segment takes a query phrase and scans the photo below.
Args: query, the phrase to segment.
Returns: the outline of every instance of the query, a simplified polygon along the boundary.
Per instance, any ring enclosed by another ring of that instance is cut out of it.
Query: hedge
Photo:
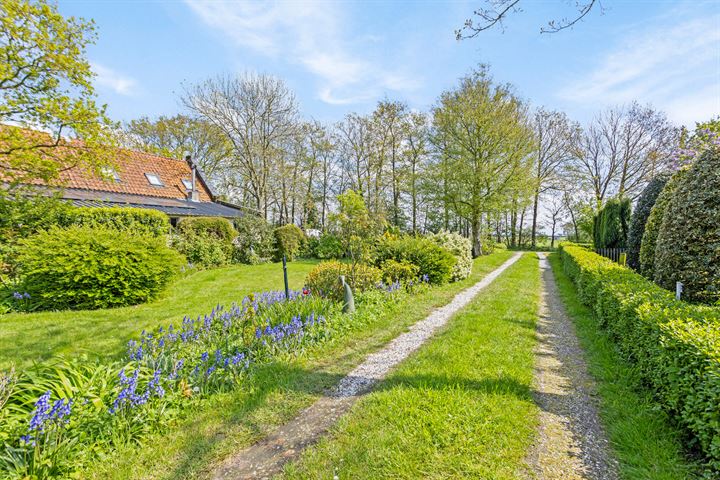
[[[632,215],[630,225],[627,242],[627,265],[634,270],[638,271],[640,268],[640,254],[641,244],[647,220],[656,201],[668,180],[669,176],[664,173],[653,178],[645,188],[639,198],[635,209]]]
[[[617,345],[619,353],[631,364],[635,366],[643,382],[652,392],[659,405],[686,430],[692,440],[690,445],[706,456],[708,473],[717,474],[720,470],[720,362],[720,308],[697,305],[675,300],[674,295],[632,271],[577,245],[564,243],[560,247],[560,255],[565,271],[576,285],[580,300],[594,310],[598,321]]]
[[[376,266],[380,267],[386,261],[391,259],[400,262],[405,262],[416,265],[419,269],[419,275],[426,278],[432,284],[443,284],[450,281],[456,261],[455,256],[448,250],[436,244],[432,239],[410,236],[397,239],[385,238],[378,244],[375,261]]]
[[[78,226],[93,227],[106,227],[121,231],[131,231],[135,233],[145,233],[157,236],[168,234],[170,230],[169,216],[157,210],[138,208],[112,207],[91,208],[85,207],[75,207],[62,212],[59,216],[57,224],[62,227]]]

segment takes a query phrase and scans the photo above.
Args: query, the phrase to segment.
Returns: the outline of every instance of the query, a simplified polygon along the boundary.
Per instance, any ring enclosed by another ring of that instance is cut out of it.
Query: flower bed
[[[564,269],[576,285],[581,302],[594,309],[598,320],[618,346],[619,353],[635,367],[646,385],[653,393],[659,405],[687,431],[692,440],[690,446],[700,451],[708,459],[707,467],[713,476],[720,472],[720,359],[720,308],[695,305],[675,300],[673,294],[661,288],[632,271],[577,245],[564,244],[559,248]]]

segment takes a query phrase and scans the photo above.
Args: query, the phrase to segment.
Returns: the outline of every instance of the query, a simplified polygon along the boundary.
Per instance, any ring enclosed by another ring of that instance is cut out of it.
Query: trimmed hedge
[[[42,309],[94,309],[124,306],[142,303],[154,298],[177,273],[184,262],[182,256],[168,247],[164,238],[151,235],[125,232],[119,235],[116,229],[105,227],[72,226],[67,228],[53,227],[28,238],[20,243],[17,260],[22,280],[21,290],[30,294],[32,307]]]
[[[697,305],[675,300],[674,295],[628,269],[577,245],[561,244],[560,253],[565,271],[576,285],[581,302],[594,309],[598,321],[616,344],[621,355],[636,368],[645,385],[652,391],[658,404],[687,431],[692,439],[692,445],[706,457],[708,473],[720,473],[720,361],[720,308]]]
[[[670,177],[664,173],[653,178],[645,188],[639,198],[631,219],[627,242],[627,265],[631,268],[637,271],[640,269],[640,253],[641,245],[646,223],[653,207],[657,199]]]
[[[227,265],[232,262],[236,248],[232,241],[237,237],[237,233],[230,222],[224,218],[214,217],[190,217],[180,221],[177,226],[178,235],[172,238],[172,246],[185,256],[190,264],[206,267],[215,267]]]
[[[354,270],[351,264],[343,263],[336,261],[329,261],[318,264],[308,275],[305,281],[305,286],[309,289],[311,293],[320,295],[340,302],[344,296],[344,290],[339,280],[340,275],[346,276],[346,281],[351,287],[354,292],[359,293],[376,287],[381,282],[381,271],[377,268],[371,266],[360,264],[356,264]]]
[[[78,226],[93,227],[106,227],[121,231],[131,231],[135,233],[145,233],[157,236],[168,234],[171,228],[168,216],[160,211],[150,209],[117,207],[88,208],[84,207],[75,207],[63,212],[59,217],[57,224],[62,227]]]
[[[284,255],[288,261],[292,261],[300,251],[306,238],[304,232],[297,226],[293,224],[287,224],[274,229],[276,251],[274,260],[281,261]]]
[[[230,221],[224,218],[216,217],[190,217],[181,220],[177,226],[177,231],[187,237],[194,235],[205,237],[211,237],[229,244],[235,239],[237,233]]]

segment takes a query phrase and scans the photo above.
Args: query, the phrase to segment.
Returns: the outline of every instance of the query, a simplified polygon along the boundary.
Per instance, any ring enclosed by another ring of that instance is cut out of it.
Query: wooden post
[[[288,279],[287,266],[286,257],[284,254],[282,260],[283,267],[284,281],[285,295],[286,301],[289,300],[289,286]]]

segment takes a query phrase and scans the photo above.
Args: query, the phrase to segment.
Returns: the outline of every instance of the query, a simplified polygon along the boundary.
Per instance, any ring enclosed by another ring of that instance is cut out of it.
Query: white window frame
[[[157,187],[163,187],[165,186],[161,178],[158,174],[153,173],[149,173],[145,173],[146,178],[150,184],[151,185]],[[153,178],[158,181],[157,182],[156,184],[153,180]]]

